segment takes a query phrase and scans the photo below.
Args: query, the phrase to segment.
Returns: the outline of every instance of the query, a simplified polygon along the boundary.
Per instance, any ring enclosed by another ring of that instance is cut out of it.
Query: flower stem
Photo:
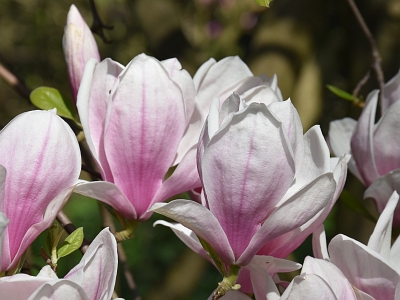
[[[229,265],[229,270],[227,276],[223,278],[223,279],[218,285],[218,287],[212,297],[212,300],[217,300],[224,296],[229,290],[239,290],[241,286],[237,284],[236,283],[239,273],[241,266],[232,265],[230,267]]]

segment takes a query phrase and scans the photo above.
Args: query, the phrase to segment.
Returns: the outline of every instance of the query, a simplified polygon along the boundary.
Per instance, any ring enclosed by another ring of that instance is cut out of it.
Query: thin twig
[[[384,86],[384,75],[381,66],[381,57],[378,50],[375,40],[370,31],[356,4],[355,4],[354,0],[347,0],[360,26],[370,45],[372,53],[372,61],[371,68],[375,71],[382,97],[382,94]]]
[[[0,77],[8,84],[18,92],[21,96],[29,101],[30,101],[30,90],[20,78],[19,78],[7,68],[2,64],[0,62]]]
[[[56,218],[57,220],[67,233],[70,234],[77,229],[67,216],[63,211],[60,211]],[[89,240],[84,239],[80,248],[80,251],[84,254],[90,244],[91,243],[87,241]]]
[[[368,70],[368,71],[365,75],[359,82],[353,91],[352,95],[356,98],[358,98],[358,95],[363,85],[365,85],[368,80],[370,76],[370,70]]]
[[[93,23],[90,30],[100,36],[105,43],[110,43],[113,41],[105,37],[105,35],[103,29],[111,30],[115,27],[111,25],[106,25],[102,22],[98,13],[96,7],[94,0],[90,0],[90,5],[93,17]]]

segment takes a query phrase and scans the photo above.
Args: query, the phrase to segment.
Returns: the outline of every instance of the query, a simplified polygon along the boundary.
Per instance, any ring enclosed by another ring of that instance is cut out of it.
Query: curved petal
[[[37,223],[32,225],[24,234],[22,239],[20,242],[18,250],[14,257],[10,257],[11,261],[8,269],[10,269],[17,264],[20,258],[33,241],[46,229],[50,227],[57,215],[66,203],[72,193],[74,186],[71,186],[62,191],[50,202],[46,208],[41,221]],[[3,263],[5,257],[3,253]],[[11,241],[13,240],[8,236]]]
[[[323,223],[313,232],[312,241],[313,255],[314,253],[315,258],[328,260],[329,262],[329,257],[325,232]]]
[[[392,104],[379,121],[375,128],[373,137],[374,149],[374,160],[379,174],[384,175],[391,171],[400,167],[400,138],[398,134],[398,128],[400,128],[400,118],[398,117],[400,113],[400,101]]]
[[[343,273],[353,286],[370,295],[378,299],[394,299],[396,287],[400,279],[399,274],[389,266],[387,261],[380,255],[366,246],[354,240],[343,235],[338,235],[331,240],[328,248],[330,256],[331,262],[335,264]]]
[[[340,298],[337,298],[334,292],[328,283],[318,275],[310,274],[304,274],[295,277],[290,284],[283,294],[280,300],[318,300],[322,299],[331,300],[340,300]]]
[[[364,193],[364,199],[369,198],[374,199],[376,205],[379,212],[381,214],[394,190],[400,192],[400,168],[391,172],[384,176],[380,177],[374,181]],[[393,222],[393,226],[400,226],[400,207],[397,205],[394,215]]]
[[[296,170],[297,173],[300,168],[302,164],[304,147],[303,142],[303,129],[299,114],[296,109],[293,105],[290,99],[289,100],[280,102],[276,102],[269,105],[268,108],[276,117],[277,119],[281,121],[283,125],[289,139],[291,147],[293,152]],[[324,155],[326,153],[323,151],[320,152]],[[304,138],[307,139],[307,132]],[[296,175],[296,179],[298,177],[297,174]]]
[[[35,291],[45,283],[51,281],[52,279],[45,277],[38,277],[32,276],[25,274],[15,274],[17,275],[2,277],[0,279],[0,291],[2,299],[25,300],[29,298]]]
[[[237,264],[246,265],[260,248],[268,242],[279,236],[296,228],[301,226],[323,209],[333,196],[336,186],[332,172],[321,176],[316,179],[310,184],[305,187],[275,210],[265,221],[260,228],[252,238],[249,245],[243,253],[237,262]]]
[[[215,64],[216,64],[216,60],[214,58],[210,58],[210,59],[203,63],[200,67],[196,72],[193,78],[193,81],[195,85],[196,91],[198,90],[204,78],[211,67],[212,66]]]
[[[56,280],[54,281],[50,281],[44,284],[29,297],[28,300],[68,300],[72,299],[77,300],[89,300],[85,292],[81,286],[72,281],[66,280]]]
[[[302,272],[308,275],[313,274],[320,276],[331,288],[334,293],[338,299],[344,299],[348,300],[357,298],[350,283],[339,269],[333,264],[325,260],[321,259],[315,259],[310,256],[306,257],[303,265]]]
[[[343,119],[330,122],[329,129],[329,144],[332,151],[336,156],[342,156],[345,154],[351,154],[351,139],[357,123],[354,119],[348,118]],[[348,164],[349,170],[365,185],[361,175],[360,174],[355,161],[352,156]]]
[[[202,110],[207,112],[211,103],[212,97],[219,97],[224,94],[228,95],[235,91],[238,87],[238,82],[239,84],[243,78],[254,76],[245,63],[237,56],[233,57],[228,57],[223,59],[218,62],[211,65],[206,73],[203,77],[200,84],[197,87],[197,97]],[[196,85],[197,77],[196,79],[197,73],[194,79]],[[202,69],[201,73],[204,74]]]
[[[111,299],[114,289],[117,272],[118,263],[117,246],[116,240],[113,234],[111,234],[108,228],[104,228],[97,236],[90,245],[78,265],[73,268],[64,278],[75,282],[81,286],[90,300],[107,300]]]
[[[376,110],[379,91],[375,90],[368,95],[365,106],[359,119],[351,140],[351,145],[352,153],[361,176],[362,176],[364,182],[368,187],[379,175],[375,162],[374,157],[373,134]]]
[[[356,120],[349,118],[344,118],[344,119],[332,121],[329,125],[329,143],[333,153],[337,156],[341,156],[345,154],[351,154],[351,148],[350,144],[352,136],[357,124]]]
[[[207,253],[202,246],[198,238],[194,232],[181,224],[177,223],[172,223],[162,220],[157,220],[153,225],[153,227],[157,225],[162,225],[171,228],[178,238],[188,247],[196,253],[202,256],[208,260],[210,260],[209,255],[208,257]]]
[[[117,82],[118,78],[124,67],[108,58],[99,63],[94,60],[90,60],[86,65],[78,95],[77,102],[77,107],[87,142],[94,158],[102,174],[103,179],[112,181],[112,176],[104,153],[103,136],[108,104],[111,91]]]
[[[75,5],[71,5],[67,18],[67,22],[64,33],[63,42],[63,46],[65,58],[66,59],[70,82],[74,99],[76,100],[77,95],[80,83],[83,75],[86,62],[91,58],[93,58],[100,62],[100,57],[96,42],[90,29],[80,14]]]
[[[9,249],[10,261],[17,259],[15,256],[28,230],[31,226],[42,222],[44,210],[63,190],[76,184],[81,169],[81,160],[79,148],[75,135],[66,123],[52,111],[32,111],[18,115],[0,133],[0,162],[7,170],[4,199],[0,199],[0,210],[6,214],[10,221],[5,234],[4,247]],[[58,206],[54,211],[60,211],[65,199],[59,199]],[[11,267],[5,264],[3,252],[3,268]],[[30,237],[31,241],[36,237]]]
[[[147,210],[149,205],[162,183],[164,176],[174,160],[178,146],[185,130],[185,108],[181,90],[177,84],[171,80],[164,67],[155,59],[142,54],[134,58],[120,75],[120,81],[118,87],[112,95],[112,101],[110,105],[104,140],[105,151],[112,173],[114,182],[123,192],[134,206],[139,219]]]
[[[96,182],[90,182],[78,184],[75,188],[73,192],[83,195],[96,199],[105,203],[111,206],[123,216],[129,220],[133,220],[137,219],[137,215],[134,207],[127,197],[123,193],[119,188],[119,187],[112,183],[100,181]]]
[[[400,70],[390,81],[386,83],[383,89],[382,106],[382,114],[384,114],[391,105],[399,101],[400,99]]]
[[[224,262],[229,265],[235,264],[235,260],[234,255],[226,235],[218,221],[212,213],[205,207],[195,202],[188,200],[175,200],[168,203],[156,203],[150,210],[168,217],[180,223],[184,226],[190,229],[197,235],[208,243],[214,249],[221,259]]]
[[[161,202],[171,197],[180,193],[188,191],[195,188],[202,187],[201,183],[197,169],[196,160],[197,151],[197,147],[193,146],[187,153],[172,174],[162,185],[155,196],[149,207],[157,202]]]
[[[282,197],[292,182],[294,175],[294,165],[284,134],[282,126],[271,114],[265,105],[253,103],[245,110],[234,115],[230,123],[216,133],[206,148],[202,158],[203,185],[210,209],[220,223],[228,238],[236,257],[240,256],[270,211]]]
[[[171,79],[175,81],[179,86],[181,88],[184,100],[186,112],[186,120],[188,125],[191,116],[192,116],[195,105],[196,91],[193,81],[190,75],[187,71],[183,69],[178,59],[176,58],[172,58],[160,62],[167,71]]]
[[[279,203],[283,203],[292,196],[299,190],[321,175],[331,171],[329,150],[326,143],[319,126],[316,125],[306,132],[304,136],[304,143],[298,143],[304,148],[297,151],[302,151],[300,165],[296,164],[296,177],[293,183],[287,191],[285,195]]]
[[[288,255],[303,243],[305,239],[319,227],[325,220],[332,209],[343,189],[347,173],[347,162],[350,156],[346,156],[339,159],[339,160],[334,168],[333,173],[336,184],[335,192],[333,196],[321,211],[304,224],[285,234],[278,237],[264,245],[258,252],[258,254],[269,255],[282,258],[286,257]],[[331,162],[338,160],[335,158],[331,158]]]
[[[374,250],[382,255],[385,259],[390,260],[390,253],[392,233],[392,226],[393,214],[397,205],[399,200],[399,196],[395,190],[391,196],[385,208],[381,214],[370,238],[367,245],[370,249]]]

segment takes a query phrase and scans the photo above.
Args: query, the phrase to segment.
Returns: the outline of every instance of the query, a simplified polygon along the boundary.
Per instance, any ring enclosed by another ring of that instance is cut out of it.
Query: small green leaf
[[[274,0],[255,0],[258,5],[266,7],[269,7],[269,4]]]
[[[359,99],[358,99],[352,95],[347,92],[340,89],[334,86],[330,85],[326,85],[327,88],[333,93],[337,96],[348,101],[357,102],[359,102]]]
[[[354,197],[351,193],[346,190],[343,190],[340,196],[340,200],[345,204],[345,206],[351,210],[356,212],[362,215],[366,218],[375,223],[377,222],[377,219],[363,206],[359,200]]]
[[[30,99],[33,104],[39,108],[43,110],[48,110],[56,108],[59,116],[74,120],[75,110],[71,101],[62,96],[62,94],[57,89],[49,87],[39,87],[32,91],[30,95]]]
[[[84,236],[83,229],[81,226],[80,228],[78,228],[73,232],[64,240],[63,245],[59,248],[57,253],[59,258],[69,255],[69,254],[78,249],[79,249],[82,244]]]

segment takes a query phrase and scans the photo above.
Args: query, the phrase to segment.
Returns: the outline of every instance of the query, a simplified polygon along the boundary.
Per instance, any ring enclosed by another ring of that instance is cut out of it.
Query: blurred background
[[[278,82],[285,99],[290,97],[300,114],[305,130],[316,124],[321,124],[323,133],[327,134],[330,121],[346,117],[358,118],[360,109],[330,93],[324,85],[331,84],[351,93],[370,67],[371,61],[370,47],[345,0],[274,0],[268,10],[260,7],[250,0],[95,0],[99,15],[105,24],[114,26],[113,30],[105,30],[105,36],[112,42],[106,43],[96,36],[102,58],[110,57],[125,65],[142,51],[161,60],[176,56],[192,76],[201,64],[212,57],[218,60],[231,55],[238,55],[248,64],[254,74],[278,75]],[[0,63],[22,79],[30,90],[43,85],[54,87],[70,96],[69,82],[62,49],[62,36],[70,4],[75,4],[89,25],[93,22],[89,0],[60,0],[56,1],[34,0],[1,0],[0,5]],[[128,264],[136,282],[138,295],[143,299],[195,299],[207,299],[221,278],[213,266],[186,248],[170,230],[159,226],[153,229],[152,224],[160,216],[153,216],[148,222],[139,225],[134,239],[123,243],[128,256]],[[359,0],[357,4],[375,38],[382,57],[382,67],[387,81],[398,72],[400,65],[400,0]],[[342,232],[366,244],[374,224],[351,211],[339,201],[326,222],[328,238]],[[73,196],[64,210],[77,227],[83,226],[87,239],[92,240],[102,227],[100,208],[95,200]],[[0,79],[0,128],[4,127],[16,114],[36,108],[4,81]],[[44,262],[38,256],[41,245],[46,245],[43,234],[30,250],[32,274],[36,274]],[[361,200],[364,188],[350,173],[345,188]],[[60,260],[59,276],[63,276],[80,259],[81,255],[78,251],[72,257]],[[309,240],[289,258],[302,263],[305,256],[312,254]],[[133,300],[121,271],[116,289],[120,297]],[[378,87],[374,73],[359,94],[365,97],[373,89]],[[375,215],[375,208],[367,201],[366,206]]]

